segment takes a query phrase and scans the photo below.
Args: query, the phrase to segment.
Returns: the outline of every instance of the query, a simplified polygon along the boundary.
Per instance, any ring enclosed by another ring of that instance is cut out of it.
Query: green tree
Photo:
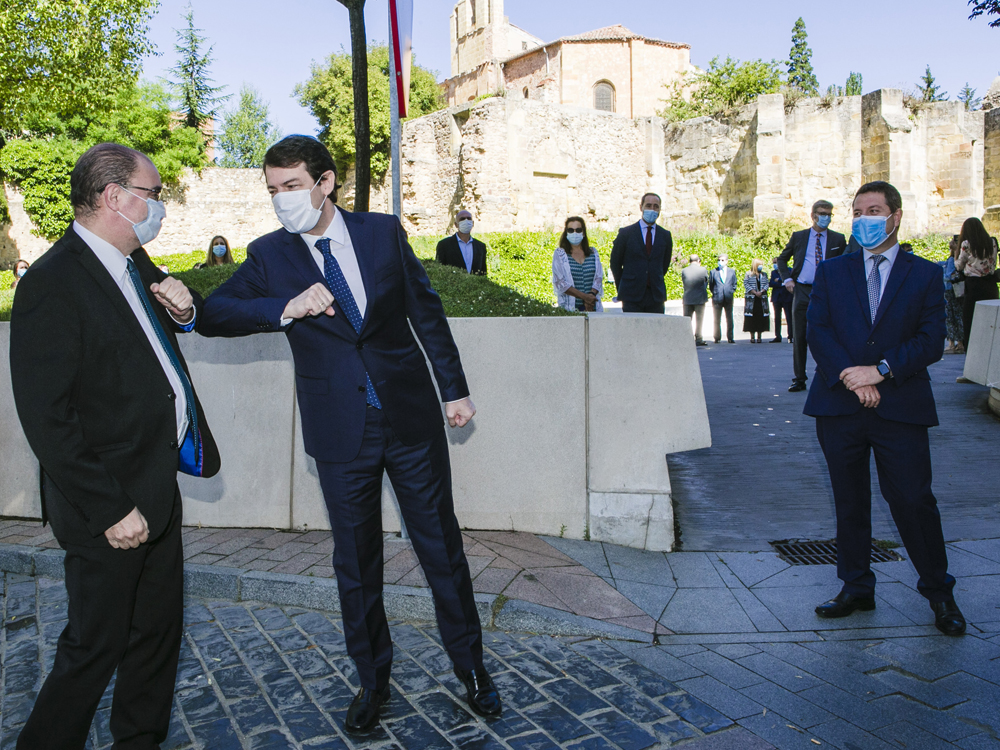
[[[238,107],[234,110],[224,113],[222,125],[216,143],[222,154],[219,163],[221,167],[236,168],[261,167],[267,148],[281,138],[281,133],[271,121],[268,103],[260,98],[259,93],[250,85],[244,84],[240,91],[240,101]]]
[[[814,96],[818,94],[818,82],[811,63],[812,51],[808,44],[806,28],[803,18],[799,17],[793,26],[792,35],[792,45],[787,66],[787,83],[790,88],[796,89],[807,95]]]
[[[967,81],[958,96],[958,100],[964,104],[966,110],[970,111],[978,109],[982,101],[981,97],[976,97],[976,89],[972,88]]]
[[[857,72],[852,71],[848,76],[844,90],[844,96],[859,96],[863,94],[863,81],[862,74]]]
[[[216,116],[222,104],[229,99],[229,95],[220,95],[225,86],[212,86],[213,80],[209,74],[209,68],[212,62],[212,46],[203,52],[203,46],[206,39],[194,25],[193,11],[189,5],[184,17],[187,22],[187,28],[175,30],[177,41],[175,49],[179,59],[175,66],[169,70],[174,77],[170,80],[171,88],[179,104],[186,126],[202,130],[206,123]]]
[[[142,57],[154,49],[147,37],[149,20],[157,7],[157,0],[80,0],[54,2],[50,0],[4,0],[0,5],[0,112],[0,148],[6,138],[23,133],[30,119],[79,116],[94,117],[105,111],[117,93],[135,84]]]
[[[925,102],[934,102],[947,100],[948,96],[946,92],[941,91],[934,77],[928,64],[926,67],[925,73],[921,78],[918,87],[919,98]]]
[[[305,82],[296,86],[294,92],[302,105],[308,107],[322,127],[319,137],[329,148],[340,170],[346,171],[356,160],[354,120],[354,90],[352,86],[352,58],[343,50],[330,56],[324,65],[313,65],[310,78]],[[371,173],[379,180],[389,169],[390,132],[389,89],[389,51],[387,45],[373,45],[367,50],[368,72],[368,105],[370,116]],[[411,70],[408,120],[443,108],[445,104],[436,80],[436,73],[418,66],[414,57]]]
[[[714,115],[750,102],[760,95],[778,92],[783,84],[777,61],[756,60],[741,62],[728,57],[721,63],[718,57],[712,59],[707,69],[696,74],[691,74],[682,82],[676,82],[666,88],[670,95],[659,115],[673,121],[687,120],[696,117]],[[685,98],[686,90],[690,95]]]
[[[990,28],[1000,28],[1000,0],[968,0],[967,5],[974,6],[969,18],[971,20],[982,15],[988,16],[993,15],[998,16],[989,23]]]

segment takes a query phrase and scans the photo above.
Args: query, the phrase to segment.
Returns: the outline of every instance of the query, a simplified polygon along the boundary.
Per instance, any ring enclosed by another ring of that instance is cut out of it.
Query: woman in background
[[[946,260],[939,263],[942,267],[945,291],[944,293],[946,306],[946,338],[950,342],[944,353],[958,354],[964,352],[963,339],[963,300],[961,296],[956,296],[956,290],[953,283],[953,278],[956,274],[955,263],[960,251],[959,234],[952,237],[949,247],[950,253]]]
[[[563,232],[553,258],[553,273],[552,282],[559,306],[567,310],[582,311],[604,311],[601,300],[603,293],[603,270],[597,253],[589,244],[584,220],[579,217],[570,217],[565,223]]]
[[[228,240],[224,237],[220,235],[212,238],[210,243],[205,262],[200,264],[196,264],[193,268],[199,268],[231,264],[235,262],[232,256]]]
[[[965,284],[963,308],[963,343],[967,354],[976,304],[979,300],[998,300],[998,289],[995,274],[997,266],[997,256],[992,240],[979,218],[972,217],[965,220],[959,237],[960,252],[955,264],[957,270],[965,274]]]
[[[751,267],[744,279],[745,301],[744,322],[743,331],[750,333],[751,343],[762,343],[762,332],[770,330],[770,323],[768,299],[769,277],[765,270],[763,261],[755,258],[751,263]]]
[[[16,263],[14,269],[14,278],[10,286],[10,289],[15,289],[19,281],[24,276],[30,265],[26,260],[20,259]]]

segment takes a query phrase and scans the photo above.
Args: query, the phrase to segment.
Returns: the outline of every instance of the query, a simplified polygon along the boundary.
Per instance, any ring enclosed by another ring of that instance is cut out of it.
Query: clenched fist
[[[316,316],[324,313],[329,316],[335,315],[335,311],[332,306],[334,299],[333,295],[325,284],[318,282],[304,292],[288,302],[282,314],[282,319],[299,319],[309,316]]]
[[[167,309],[170,314],[178,323],[185,324],[189,323],[195,314],[192,295],[185,285],[177,279],[169,276],[160,283],[154,283],[150,286],[150,290],[158,302]]]
[[[115,525],[105,531],[105,535],[110,545],[117,549],[127,549],[134,548],[147,541],[149,532],[147,521],[136,507],[129,514]]]

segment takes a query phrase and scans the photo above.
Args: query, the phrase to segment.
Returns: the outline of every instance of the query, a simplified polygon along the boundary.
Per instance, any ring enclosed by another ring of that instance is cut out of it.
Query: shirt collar
[[[127,270],[127,264],[126,257],[117,248],[82,225],[77,221],[73,221],[73,230],[87,245],[94,253],[111,275],[118,283],[122,280]]]
[[[896,258],[899,251],[899,244],[897,243],[880,255],[882,255],[888,261],[888,267],[892,266]],[[863,257],[866,264],[875,255],[867,250],[863,250]]]
[[[334,205],[334,217],[330,224],[324,233],[320,235],[315,235],[304,232],[301,236],[311,247],[315,247],[316,243],[324,237],[330,240],[332,244],[339,246],[345,245],[345,241],[346,225],[342,213]]]
[[[473,240],[473,238],[471,234],[469,235],[469,239],[467,242],[462,240],[459,234],[456,232],[455,236],[457,241],[461,244],[471,244]]]

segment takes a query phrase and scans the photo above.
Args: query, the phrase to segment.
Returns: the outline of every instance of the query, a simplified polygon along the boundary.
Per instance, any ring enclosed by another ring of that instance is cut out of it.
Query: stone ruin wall
[[[726,116],[675,123],[501,97],[436,113],[405,123],[402,149],[404,226],[413,234],[439,234],[453,231],[452,215],[463,205],[475,213],[479,232],[533,230],[561,227],[567,215],[581,215],[593,226],[611,229],[637,220],[639,199],[648,190],[663,196],[663,223],[669,228],[735,230],[743,219],[754,216],[789,219],[806,225],[813,200],[826,197],[836,205],[834,228],[849,231],[849,201],[859,185],[870,179],[889,179],[903,192],[906,234],[955,233],[967,216],[983,216],[992,233],[1000,233],[1000,110],[966,113],[959,103],[939,102],[911,113],[898,90],[880,90],[858,98],[805,99],[789,105],[781,95],[761,96],[756,103]],[[168,200],[168,216],[160,238],[149,246],[152,253],[204,251],[212,235],[224,234],[235,247],[278,227],[259,171],[207,168],[199,175],[189,171]],[[50,244],[33,235],[18,192],[5,186],[14,225],[0,226],[0,260],[9,265],[16,257],[37,258]],[[372,192],[371,210],[390,211],[389,175]],[[353,179],[349,173],[341,203],[352,206]]]

